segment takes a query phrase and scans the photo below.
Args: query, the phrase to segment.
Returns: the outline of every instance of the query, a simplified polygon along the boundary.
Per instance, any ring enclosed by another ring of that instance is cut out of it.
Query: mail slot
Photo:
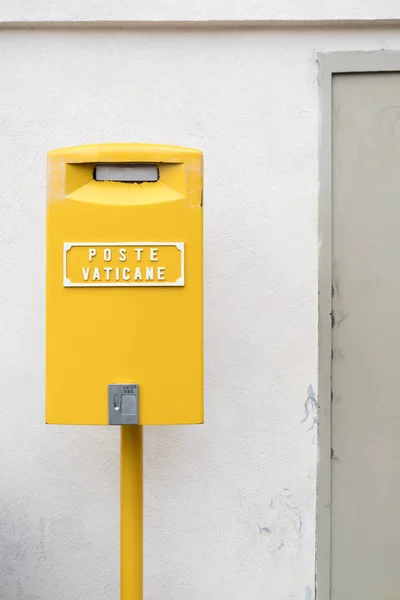
[[[131,144],[101,144],[54,150],[48,156],[47,250],[46,303],[46,422],[61,424],[188,424],[203,422],[202,173],[202,153],[196,150],[170,146]]]

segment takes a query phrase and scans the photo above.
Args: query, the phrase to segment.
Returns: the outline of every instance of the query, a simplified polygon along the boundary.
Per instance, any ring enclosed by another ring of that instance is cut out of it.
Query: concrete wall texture
[[[145,434],[145,600],[313,600],[314,587],[316,472],[318,193],[318,51],[400,48],[400,33],[394,29],[320,28],[181,28],[109,29],[104,23],[96,28],[42,28],[38,23],[19,29],[22,21],[162,19],[315,18],[395,18],[398,11],[394,2],[321,2],[241,3],[211,3],[191,9],[185,3],[131,4],[121,0],[113,5],[71,2],[61,16],[61,3],[12,2],[1,7],[1,20],[20,22],[0,28],[0,124],[1,138],[0,183],[0,374],[0,598],[6,600],[109,600],[119,598],[119,429],[44,426],[44,283],[46,152],[55,147],[105,141],[137,141],[185,145],[203,149],[205,159],[205,426],[147,428]]]

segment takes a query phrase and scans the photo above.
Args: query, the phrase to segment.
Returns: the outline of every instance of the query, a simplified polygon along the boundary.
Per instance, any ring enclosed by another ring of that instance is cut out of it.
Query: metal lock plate
[[[139,421],[138,384],[128,384],[112,384],[108,385],[108,405],[109,425],[137,425]]]

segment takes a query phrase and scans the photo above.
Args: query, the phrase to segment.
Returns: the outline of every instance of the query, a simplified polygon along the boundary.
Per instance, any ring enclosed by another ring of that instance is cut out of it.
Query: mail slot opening
[[[112,164],[100,164],[95,166],[94,173],[94,179],[97,181],[105,181],[129,183],[134,183],[157,182],[159,179],[159,170],[157,165],[153,164],[123,163],[123,164],[110,163]]]

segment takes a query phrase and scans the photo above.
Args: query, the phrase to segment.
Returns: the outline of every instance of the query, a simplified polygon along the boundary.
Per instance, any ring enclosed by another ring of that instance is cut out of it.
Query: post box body
[[[50,151],[48,163],[46,338],[46,422],[58,424],[110,424],[109,385],[138,386],[138,424],[187,424],[203,422],[203,325],[202,264],[202,155],[199,151],[176,147],[129,144],[105,144]],[[134,183],[94,180],[94,170],[97,165],[113,163],[157,164],[160,178],[157,182]]]

